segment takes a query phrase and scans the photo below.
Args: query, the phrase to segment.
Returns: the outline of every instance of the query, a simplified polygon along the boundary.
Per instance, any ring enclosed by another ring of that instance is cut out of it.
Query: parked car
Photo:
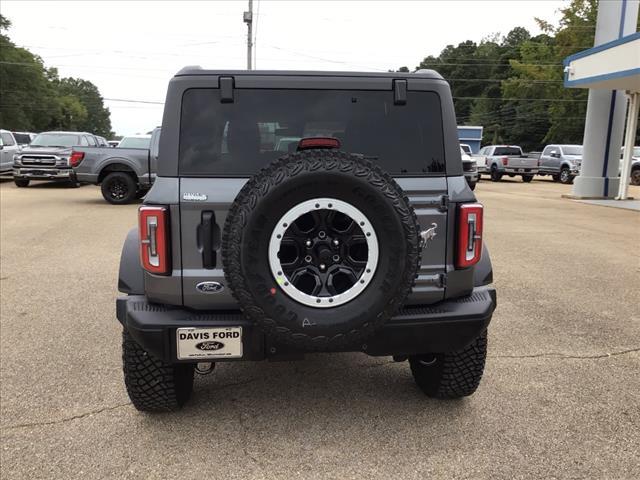
[[[476,160],[466,153],[462,147],[462,145],[460,149],[463,168],[464,175],[471,190],[474,190],[479,179],[479,175],[476,163]]]
[[[21,147],[29,145],[34,138],[36,137],[36,133],[26,132],[12,132],[17,143]]]
[[[150,149],[151,135],[147,134],[141,135],[135,135],[123,137],[116,148],[125,148],[146,149]]]
[[[65,181],[75,188],[80,185],[71,167],[71,154],[74,146],[97,146],[97,142],[93,134],[86,132],[51,131],[38,134],[32,142],[13,157],[13,174],[15,184],[19,187],[27,187],[31,180]]]
[[[113,148],[117,147],[119,145],[120,141],[118,140],[109,140],[108,143],[109,146]]]
[[[483,210],[463,177],[452,97],[448,83],[433,70],[412,73],[365,73],[210,71],[188,66],[169,84],[158,161],[158,177],[139,211],[139,227],[129,233],[122,252],[118,286],[123,295],[115,303],[122,330],[124,384],[135,408],[146,411],[178,410],[191,397],[195,364],[202,371],[218,362],[303,357],[306,352],[361,352],[376,356],[392,356],[398,362],[408,361],[415,381],[427,396],[446,399],[471,395],[480,384],[487,351],[487,328],[496,304],[490,259],[483,243]],[[294,152],[278,151],[278,135],[263,139],[258,123],[279,124],[278,131],[300,137]],[[320,126],[334,133],[316,136]],[[235,90],[249,84],[251,89]]]
[[[476,161],[476,167],[478,171],[478,182],[481,178],[481,175],[490,173],[487,167],[487,156],[479,153],[477,154],[472,154],[471,157]]]
[[[0,129],[0,176],[8,175],[12,173],[13,161],[13,156],[21,149],[15,138],[13,133],[7,130]]]
[[[492,145],[483,147],[478,154],[486,157],[486,163],[483,170],[488,171],[492,181],[499,182],[504,174],[513,177],[518,175],[522,177],[523,182],[530,182],[538,171],[538,160],[527,156],[523,153],[521,147],[517,146],[503,145]]]
[[[630,183],[633,185],[640,185],[640,146],[634,146],[632,155],[632,159],[630,175]],[[620,172],[621,174],[622,168],[622,161],[623,149],[621,149]]]
[[[136,138],[125,142],[129,137],[124,138],[120,145],[136,145],[130,148],[120,147],[113,149],[85,147],[77,147],[73,149],[71,164],[79,181],[97,185],[101,185],[101,192],[106,201],[113,204],[125,204],[144,196],[151,187],[155,178],[160,128],[156,128],[149,137],[150,143],[144,138]]]
[[[563,145],[555,144],[553,145],[547,145],[543,150],[539,158],[539,175],[551,175],[554,181],[559,181],[564,184],[568,184],[572,183],[574,178],[579,175],[582,159],[583,149],[582,145]]]

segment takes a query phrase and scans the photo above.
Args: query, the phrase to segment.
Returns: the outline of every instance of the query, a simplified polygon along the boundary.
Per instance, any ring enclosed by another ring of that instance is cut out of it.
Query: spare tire
[[[308,150],[284,156],[260,171],[244,185],[231,207],[224,226],[222,254],[227,283],[245,315],[262,327],[266,334],[276,341],[304,349],[325,350],[354,346],[358,347],[402,306],[414,283],[420,261],[419,229],[415,213],[398,184],[378,166],[358,156],[335,150]]]

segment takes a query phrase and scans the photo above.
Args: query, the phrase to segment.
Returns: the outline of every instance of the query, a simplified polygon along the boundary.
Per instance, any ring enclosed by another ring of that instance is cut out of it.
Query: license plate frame
[[[219,359],[242,358],[243,354],[243,337],[242,327],[238,326],[226,326],[224,327],[181,327],[176,329],[176,334],[175,338],[176,346],[176,355],[178,360],[200,360]]]

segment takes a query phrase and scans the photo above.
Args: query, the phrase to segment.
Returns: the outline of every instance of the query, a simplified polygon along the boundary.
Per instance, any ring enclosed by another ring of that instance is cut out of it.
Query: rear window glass
[[[117,147],[120,148],[148,149],[150,148],[151,136],[147,137],[124,137],[120,142]]]
[[[31,138],[29,134],[19,133],[14,133],[14,139],[15,137],[17,143],[23,145],[29,144],[31,142]]]
[[[444,160],[441,109],[438,95],[433,92],[408,92],[407,105],[394,105],[392,91],[298,90],[263,90],[239,89],[234,92],[234,103],[220,103],[219,89],[190,89],[183,95],[180,141],[180,173],[184,175],[203,176],[209,175],[250,176],[271,161],[296,150],[300,138],[319,136],[337,138],[341,143],[341,150],[358,154],[377,162],[393,176],[425,175],[444,172]]]
[[[563,145],[562,150],[565,155],[574,155],[578,156],[583,154],[583,147],[581,146],[564,146]]]
[[[36,136],[36,138],[31,142],[31,146],[54,147],[71,147],[81,145],[80,136],[61,133],[62,134],[54,133],[44,133]]]
[[[518,156],[522,155],[522,150],[518,147],[496,147],[494,153],[494,155],[499,156],[497,155],[514,156]]]

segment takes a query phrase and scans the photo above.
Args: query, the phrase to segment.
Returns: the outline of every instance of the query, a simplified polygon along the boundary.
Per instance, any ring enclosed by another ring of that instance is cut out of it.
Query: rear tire
[[[16,178],[14,180],[15,185],[20,188],[28,187],[30,182],[30,179]]]
[[[101,186],[101,191],[103,196],[106,201],[112,204],[125,204],[130,203],[136,199],[137,185],[135,180],[132,175],[126,172],[118,171],[108,174],[103,180]]]
[[[522,176],[522,180],[524,183],[528,183],[532,181],[533,179],[533,175],[524,175]]]
[[[429,397],[443,399],[450,399],[459,398],[473,394],[479,385],[484,369],[487,351],[487,332],[486,330],[467,347],[455,352],[440,354],[433,354],[413,356],[409,358],[410,367],[415,381],[422,391]]]
[[[497,168],[494,164],[491,168],[491,174],[490,172],[491,177],[491,181],[495,182],[499,182],[501,180],[502,176],[502,174],[498,172]]]
[[[125,386],[132,403],[138,411],[157,412],[175,411],[179,409],[189,400],[193,388],[194,366],[190,364],[181,364],[175,365],[167,364],[151,356],[131,337],[127,331],[123,329],[122,348],[122,355]]]

